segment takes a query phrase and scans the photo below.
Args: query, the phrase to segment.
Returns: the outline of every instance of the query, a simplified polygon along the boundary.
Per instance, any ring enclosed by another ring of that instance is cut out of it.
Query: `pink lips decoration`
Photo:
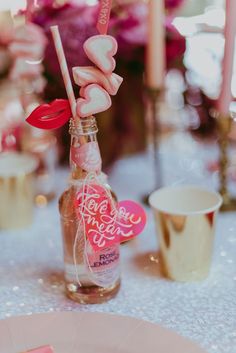
[[[48,130],[52,129],[56,129],[62,126],[69,120],[72,115],[70,105],[68,100],[56,99],[52,103],[46,104],[41,105],[34,110],[29,116],[26,120],[29,124],[35,127]]]

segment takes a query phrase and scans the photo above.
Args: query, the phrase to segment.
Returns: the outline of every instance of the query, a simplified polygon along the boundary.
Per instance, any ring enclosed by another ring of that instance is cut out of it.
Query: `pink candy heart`
[[[114,69],[115,69],[116,63],[113,57],[117,51],[117,43],[114,37],[107,35],[96,35],[91,37],[86,40],[83,46],[85,52],[89,59],[96,65],[106,74],[111,74]]]
[[[82,118],[101,112],[102,112],[110,108],[111,104],[111,99],[109,95],[103,88],[96,84],[92,84],[87,86],[86,86],[83,91],[84,98],[80,98],[77,100],[76,111],[78,115]]]
[[[83,87],[88,85],[92,83],[95,83],[102,86],[110,95],[115,95],[117,92],[123,80],[124,79],[120,76],[114,73],[105,75],[101,70],[91,66],[86,66],[88,67],[75,67],[72,69],[73,73],[73,77],[76,84]],[[83,96],[82,92],[84,91],[80,91]]]

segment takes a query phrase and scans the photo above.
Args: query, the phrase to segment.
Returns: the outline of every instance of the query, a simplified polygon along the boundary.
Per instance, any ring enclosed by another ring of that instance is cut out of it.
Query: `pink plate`
[[[62,312],[60,313],[36,314],[31,316],[19,317],[15,317],[4,320],[0,320],[0,353],[20,353],[41,346],[50,344],[54,347],[55,353],[151,353],[155,352],[162,353],[207,353],[189,340],[182,337],[171,331],[151,323],[129,317],[98,313]]]

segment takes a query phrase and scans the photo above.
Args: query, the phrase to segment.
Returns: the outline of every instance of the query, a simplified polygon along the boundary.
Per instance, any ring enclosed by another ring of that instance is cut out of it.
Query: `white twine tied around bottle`
[[[96,278],[95,273],[92,268],[88,256],[88,247],[89,241],[86,234],[85,213],[83,212],[86,194],[91,187],[91,183],[93,186],[97,185],[103,189],[109,201],[111,208],[111,212],[114,216],[114,222],[118,216],[118,211],[115,202],[109,189],[105,188],[101,179],[97,176],[95,172],[89,172],[85,178],[82,183],[79,181],[71,181],[71,184],[75,186],[81,185],[81,189],[78,190],[81,191],[82,197],[80,200],[81,208],[79,204],[79,215],[80,217],[73,246],[73,259],[75,270],[77,284],[81,287],[82,285],[79,276],[78,270],[77,255],[77,245],[79,241],[82,232],[84,243],[83,259],[85,260],[91,275],[91,279],[93,283],[98,285]],[[103,236],[109,240],[114,238],[114,236],[109,237],[107,236]],[[90,248],[94,251],[92,247]]]

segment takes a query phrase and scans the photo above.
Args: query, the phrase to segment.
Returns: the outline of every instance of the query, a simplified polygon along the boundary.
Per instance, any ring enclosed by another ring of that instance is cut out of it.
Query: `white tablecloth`
[[[79,305],[67,299],[64,294],[62,250],[57,203],[57,199],[45,208],[36,210],[34,222],[30,228],[15,232],[0,232],[0,318],[43,312],[62,311],[91,311],[108,312],[132,316],[160,324],[196,341],[210,353],[236,353],[236,213],[220,214],[218,221],[212,269],[208,279],[199,283],[179,283],[170,281],[161,276],[157,255],[157,243],[152,215],[148,209],[148,223],[144,233],[137,239],[122,246],[122,286],[118,296],[109,302],[98,305]],[[215,146],[198,144],[186,135],[178,134],[166,140],[161,147],[162,167],[165,184],[183,183],[200,184],[213,188],[217,186],[217,173],[210,176],[206,170],[205,163],[217,154]],[[152,189],[152,163],[150,150],[146,153],[125,159],[116,163],[110,174],[110,182],[120,199],[131,198],[137,200],[145,193]],[[57,190],[58,196],[66,186],[67,170],[58,170],[57,175]],[[232,183],[231,190],[236,188]]]

